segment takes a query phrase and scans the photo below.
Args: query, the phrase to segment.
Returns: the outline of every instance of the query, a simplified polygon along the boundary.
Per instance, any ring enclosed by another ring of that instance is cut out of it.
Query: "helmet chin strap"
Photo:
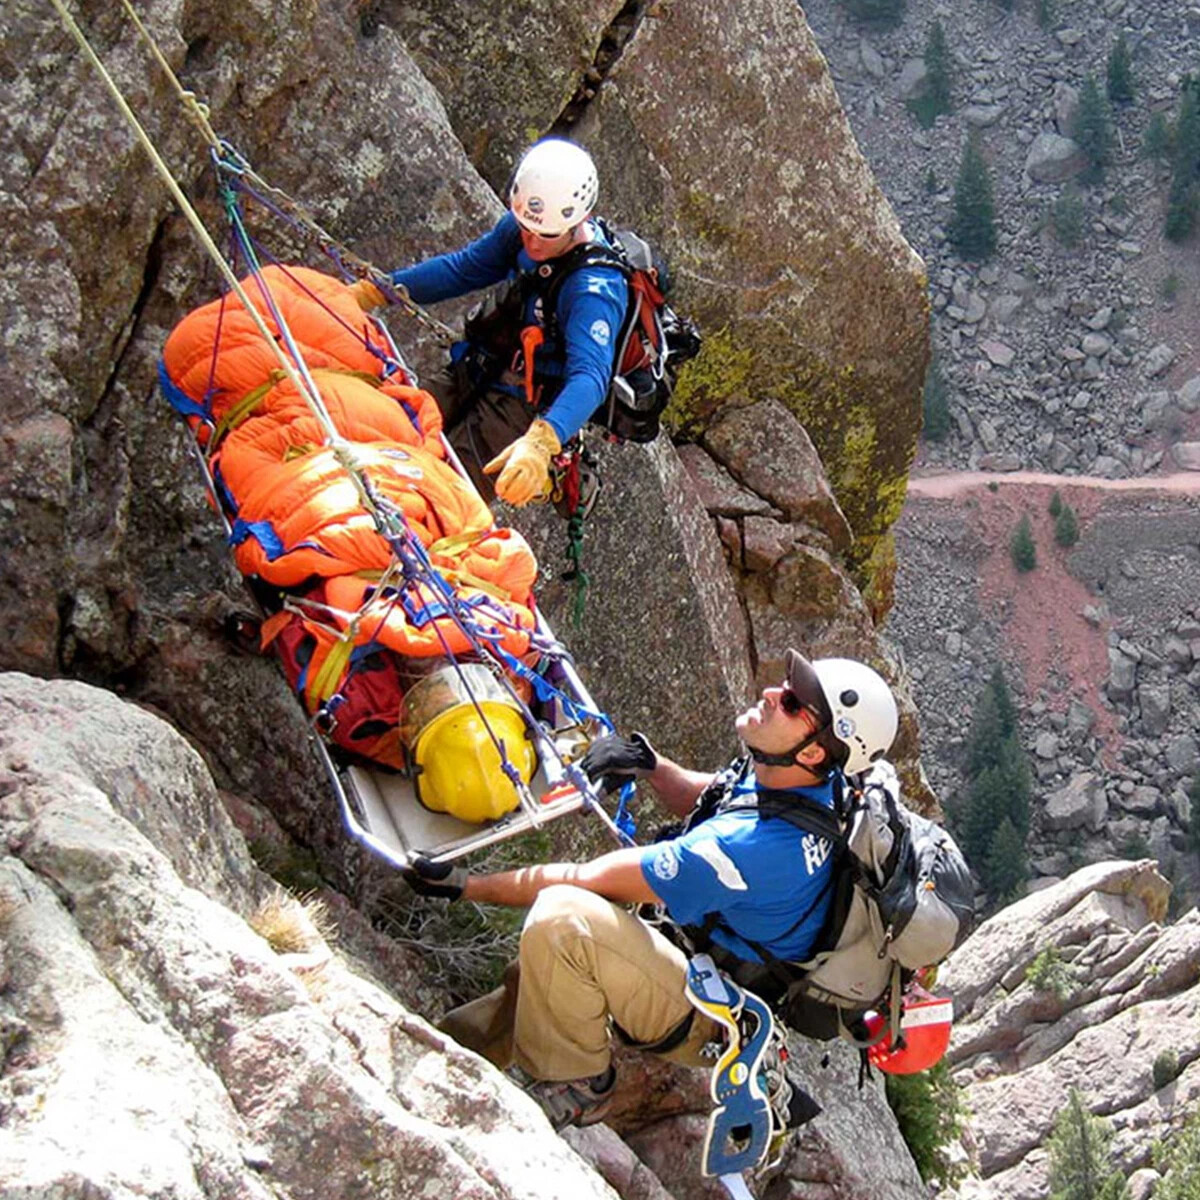
[[[796,762],[796,757],[814,741],[824,731],[818,728],[786,752],[778,753],[771,753],[756,748],[747,743],[747,748],[755,764],[786,767],[802,765]]]

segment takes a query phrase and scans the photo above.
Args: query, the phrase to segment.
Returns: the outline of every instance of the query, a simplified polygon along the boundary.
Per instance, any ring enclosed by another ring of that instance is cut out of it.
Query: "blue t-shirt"
[[[563,282],[557,296],[556,313],[562,345],[548,345],[537,353],[538,372],[563,379],[560,389],[547,410],[539,415],[552,426],[563,443],[576,434],[605,398],[613,375],[616,342],[628,305],[628,287],[622,273],[612,266],[591,266],[572,272]],[[519,226],[511,212],[506,212],[493,229],[461,249],[391,273],[392,282],[406,288],[413,301],[423,305],[457,297],[501,282],[519,272],[533,271],[537,266],[523,249]],[[532,298],[526,323],[534,323],[536,317]]]
[[[781,817],[760,817],[756,809],[750,807],[717,814],[675,839],[645,847],[641,862],[642,875],[677,923],[701,925],[706,915],[715,911],[738,937],[716,928],[712,938],[744,960],[759,961],[760,957],[741,937],[760,943],[776,957],[789,962],[808,959],[826,919],[833,895],[831,843],[824,837],[802,830]],[[813,788],[790,789],[833,809],[832,782]],[[736,788],[739,794],[757,788],[753,772]]]

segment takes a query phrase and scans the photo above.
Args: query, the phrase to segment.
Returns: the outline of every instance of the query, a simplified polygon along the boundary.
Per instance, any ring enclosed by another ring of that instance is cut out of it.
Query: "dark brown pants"
[[[483,467],[506,447],[526,432],[537,413],[523,400],[503,392],[489,391],[474,400],[464,400],[469,389],[465,379],[452,367],[446,367],[422,381],[422,385],[433,395],[443,415],[447,439],[484,500],[489,504],[495,499],[494,477],[483,474]]]

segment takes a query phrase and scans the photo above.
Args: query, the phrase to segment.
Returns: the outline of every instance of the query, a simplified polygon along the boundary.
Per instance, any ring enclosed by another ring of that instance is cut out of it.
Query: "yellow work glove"
[[[350,285],[350,291],[360,308],[366,312],[382,307],[387,303],[386,298],[378,287],[368,279],[361,279]]]
[[[484,467],[485,475],[500,472],[495,488],[497,497],[511,504],[521,507],[533,500],[543,499],[549,490],[549,470],[551,459],[561,452],[561,443],[553,427],[540,418],[532,422],[527,432],[503,450]]]

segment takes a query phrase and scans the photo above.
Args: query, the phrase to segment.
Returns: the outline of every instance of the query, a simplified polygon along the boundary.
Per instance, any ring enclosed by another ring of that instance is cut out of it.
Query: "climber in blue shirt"
[[[693,1066],[704,1063],[703,1047],[718,1034],[710,1018],[697,1016],[685,993],[687,958],[656,926],[620,907],[627,902],[660,907],[679,925],[701,928],[742,963],[767,962],[760,950],[783,962],[802,962],[812,956],[833,898],[835,879],[831,841],[781,816],[792,804],[832,808],[836,776],[864,772],[888,750],[898,729],[898,706],[885,680],[865,663],[839,658],[811,661],[788,649],[783,684],[764,688],[758,701],[736,717],[735,730],[749,753],[718,774],[689,770],[659,755],[642,735],[600,737],[581,759],[581,767],[608,792],[634,777],[648,779],[666,808],[684,820],[683,830],[645,847],[621,848],[585,863],[549,863],[493,874],[471,874],[460,867],[415,859],[402,874],[420,895],[531,907],[521,937],[519,970],[509,970],[504,987],[447,1014],[440,1027],[503,1067],[515,1061],[529,1090],[557,1125],[600,1121],[611,1105],[610,1021],[628,1043]]]
[[[547,495],[551,463],[604,401],[613,377],[616,346],[629,302],[628,286],[621,270],[608,264],[582,265],[556,278],[576,248],[609,244],[598,224],[590,220],[599,188],[594,162],[583,148],[561,139],[546,139],[531,147],[518,164],[508,198],[509,208],[493,229],[461,249],[391,273],[391,281],[419,305],[455,298],[486,287],[505,285],[467,317],[464,340],[451,349],[451,371],[427,384],[443,409],[450,443],[485,496],[492,494],[488,476],[499,472],[494,494],[518,506]],[[385,296],[367,280],[353,286],[364,309],[382,305]]]
[[[805,961],[825,922],[834,893],[830,883],[832,846],[828,839],[781,820],[762,820],[756,806],[737,807],[738,799],[754,797],[759,784],[752,768],[730,783],[729,798],[734,802],[730,810],[717,813],[675,838],[645,849],[640,863],[643,877],[672,918],[680,925],[701,927],[710,913],[720,913],[723,922],[713,928],[711,937],[744,961],[759,961],[761,957],[746,939],[769,947],[774,957],[786,961]],[[833,781],[826,779],[814,785],[786,790],[811,799],[833,812]]]

